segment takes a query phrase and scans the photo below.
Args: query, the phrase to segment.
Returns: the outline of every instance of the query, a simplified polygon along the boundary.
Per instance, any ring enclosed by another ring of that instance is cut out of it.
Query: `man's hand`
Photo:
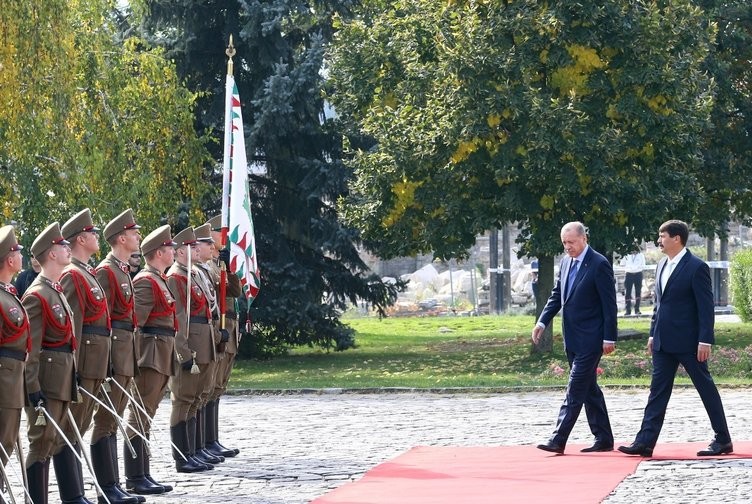
[[[219,259],[225,264],[226,268],[229,268],[230,258],[230,251],[228,248],[224,248],[219,251]]]
[[[28,400],[31,407],[44,406],[46,401],[46,398],[43,392],[41,390],[39,391],[28,394]]]
[[[534,344],[538,344],[541,338],[544,328],[541,327],[537,325],[533,328],[532,332],[531,337]]]
[[[653,351],[653,337],[649,337],[647,344],[647,353],[650,355],[652,355]]]
[[[709,358],[711,354],[711,346],[706,344],[698,344],[697,358],[698,362],[706,362]]]
[[[221,343],[225,343],[229,341],[229,337],[230,335],[228,330],[224,329],[220,329],[220,341]]]
[[[615,351],[615,343],[611,342],[604,342],[603,345],[603,352],[606,356],[607,355]]]

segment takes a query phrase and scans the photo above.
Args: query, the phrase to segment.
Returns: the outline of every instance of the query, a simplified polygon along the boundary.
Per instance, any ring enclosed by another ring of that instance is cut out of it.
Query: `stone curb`
[[[566,385],[549,385],[547,386],[520,386],[498,387],[445,387],[429,388],[407,387],[376,387],[354,388],[341,388],[337,387],[327,388],[272,389],[245,389],[227,390],[226,395],[234,396],[275,395],[317,395],[360,394],[364,395],[383,394],[435,394],[439,395],[452,394],[505,394],[556,391],[562,391],[566,390]],[[601,388],[605,390],[646,390],[648,385],[602,385]],[[752,383],[748,384],[717,384],[719,389],[741,390],[752,389]],[[674,384],[674,389],[691,389],[695,387],[690,383],[685,384]]]

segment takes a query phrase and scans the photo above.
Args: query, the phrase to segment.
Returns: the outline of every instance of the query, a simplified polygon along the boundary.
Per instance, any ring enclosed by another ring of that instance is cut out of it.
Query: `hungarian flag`
[[[223,177],[222,230],[226,234],[230,247],[230,271],[239,277],[243,291],[250,304],[257,295],[260,288],[260,277],[256,251],[248,181],[248,168],[244,138],[244,133],[239,92],[232,75],[228,75],[226,85],[225,131]]]

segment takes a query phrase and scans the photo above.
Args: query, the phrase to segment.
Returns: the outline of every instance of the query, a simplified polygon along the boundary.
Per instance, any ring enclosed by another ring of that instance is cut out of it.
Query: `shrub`
[[[749,322],[752,318],[752,250],[743,250],[736,253],[730,269],[730,284],[733,304],[736,312],[744,322]]]

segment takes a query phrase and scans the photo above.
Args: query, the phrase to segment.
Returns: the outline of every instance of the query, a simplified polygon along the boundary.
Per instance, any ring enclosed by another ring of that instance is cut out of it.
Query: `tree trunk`
[[[511,273],[511,257],[510,234],[509,225],[507,222],[502,229],[502,260],[504,284],[503,287],[503,296],[502,311],[507,313],[512,304]]]
[[[540,256],[538,259],[538,295],[536,298],[536,321],[540,315],[550,295],[554,285],[554,258],[551,256]],[[553,350],[553,330],[550,324],[543,333],[542,337],[538,344],[532,344],[531,353],[551,353]]]
[[[494,228],[489,233],[489,314],[500,314],[501,310],[499,296],[499,291],[497,284],[499,280],[498,267],[498,229]]]

